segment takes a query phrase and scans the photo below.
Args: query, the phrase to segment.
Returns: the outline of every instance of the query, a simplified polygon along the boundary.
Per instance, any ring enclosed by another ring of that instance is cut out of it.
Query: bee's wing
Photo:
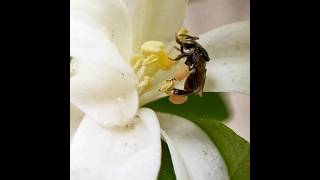
[[[205,68],[205,72],[203,76],[203,80],[201,86],[200,84],[200,88],[199,95],[202,96],[205,82],[206,78],[206,70]]]
[[[195,75],[196,71],[195,73],[191,74],[190,73],[186,80],[184,86],[184,90],[189,91],[190,91],[194,92],[196,83],[196,73]]]
[[[204,85],[206,77],[206,70],[205,65],[206,65],[204,61],[205,60],[200,59],[198,62],[197,73],[196,78],[194,80],[196,90],[194,91],[200,96],[202,96],[203,92]]]

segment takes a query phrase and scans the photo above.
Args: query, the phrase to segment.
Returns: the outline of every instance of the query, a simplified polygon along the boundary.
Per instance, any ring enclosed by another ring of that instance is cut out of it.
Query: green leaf
[[[171,159],[171,157],[168,146],[167,145],[164,141],[160,141],[162,142],[162,154],[161,165],[158,177],[158,180],[176,180],[176,177],[174,171],[173,165]]]
[[[250,144],[245,140],[239,136],[235,133],[229,128],[222,123],[217,121],[201,121],[195,122],[199,127],[205,131],[219,150],[227,166],[229,174],[231,180],[250,180]]]
[[[250,146],[248,142],[239,136],[235,133],[229,128],[223,124],[217,121],[211,121],[209,122],[194,122],[203,130],[204,130],[219,150],[227,166],[230,178],[230,180],[250,180]],[[168,147],[166,143],[162,141],[162,160],[158,180],[174,180],[176,179]]]
[[[192,95],[188,97],[188,101],[186,103],[179,105],[172,104],[168,99],[168,97],[157,100],[146,105],[147,107],[159,112],[169,113],[177,115],[193,121],[206,121],[215,120],[222,121],[228,118],[229,114],[228,109],[220,93],[204,92],[202,97]]]
[[[156,111],[161,112],[174,114],[185,118],[193,122],[205,131],[210,138],[219,150],[226,163],[231,180],[250,180],[250,144],[245,140],[239,136],[221,122],[229,117],[228,109],[220,93],[205,92],[202,97],[196,96],[189,96],[187,103],[180,105],[175,105],[169,102],[168,98],[164,98],[148,104],[146,106]],[[168,149],[166,143],[163,143],[163,156],[159,179],[164,180],[168,180],[175,179],[173,167],[171,162],[170,154]]]

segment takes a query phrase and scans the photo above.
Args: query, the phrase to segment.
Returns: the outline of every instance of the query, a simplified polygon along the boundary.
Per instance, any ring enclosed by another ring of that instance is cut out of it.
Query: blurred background
[[[235,22],[239,21],[250,20],[250,0],[189,0],[190,3],[188,8],[184,25],[192,34],[197,35],[204,33],[214,28]],[[231,112],[231,116],[226,124],[232,129],[239,135],[245,139],[250,142],[250,96],[245,95],[236,93],[225,93],[224,95],[225,99],[229,106]]]

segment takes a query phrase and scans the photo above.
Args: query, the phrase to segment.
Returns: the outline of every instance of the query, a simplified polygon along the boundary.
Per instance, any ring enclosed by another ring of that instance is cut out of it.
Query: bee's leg
[[[184,48],[183,44],[180,44],[180,51],[183,55],[184,53]]]
[[[173,94],[178,95],[187,95],[193,93],[192,91],[189,91],[177,89],[174,88],[173,90]]]
[[[175,61],[177,61],[183,58],[188,56],[188,54],[179,54],[181,55],[177,55],[179,56],[174,59],[168,58],[169,59]]]
[[[188,57],[192,55],[192,51],[191,53],[183,52],[179,55],[177,55],[179,56],[174,59],[170,58],[167,58],[174,61],[177,61],[185,57]]]
[[[186,52],[183,51],[183,48],[180,44],[180,48],[176,46],[175,45],[175,49],[181,52],[182,54]]]
[[[176,39],[175,39],[177,43],[181,45],[182,43],[179,38],[177,34],[176,35]]]
[[[174,89],[173,90],[173,95],[172,93],[169,97],[169,101],[174,104],[181,104],[185,103],[188,99],[188,94],[192,93],[184,90]]]
[[[190,53],[184,51],[184,46],[182,45],[179,46],[181,47],[175,46],[174,48],[179,51],[180,51],[181,54],[185,54],[188,53],[190,55],[192,54]]]

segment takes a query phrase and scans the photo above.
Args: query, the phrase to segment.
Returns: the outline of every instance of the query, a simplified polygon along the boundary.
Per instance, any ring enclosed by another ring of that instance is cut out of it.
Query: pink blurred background
[[[185,27],[193,34],[198,35],[206,32],[214,28],[231,23],[238,21],[249,20],[250,16],[250,0],[189,0],[190,3],[188,9],[185,21]],[[225,98],[228,103],[232,113],[232,115],[226,124],[232,129],[239,135],[250,142],[250,96],[240,94],[236,93],[225,93]]]

